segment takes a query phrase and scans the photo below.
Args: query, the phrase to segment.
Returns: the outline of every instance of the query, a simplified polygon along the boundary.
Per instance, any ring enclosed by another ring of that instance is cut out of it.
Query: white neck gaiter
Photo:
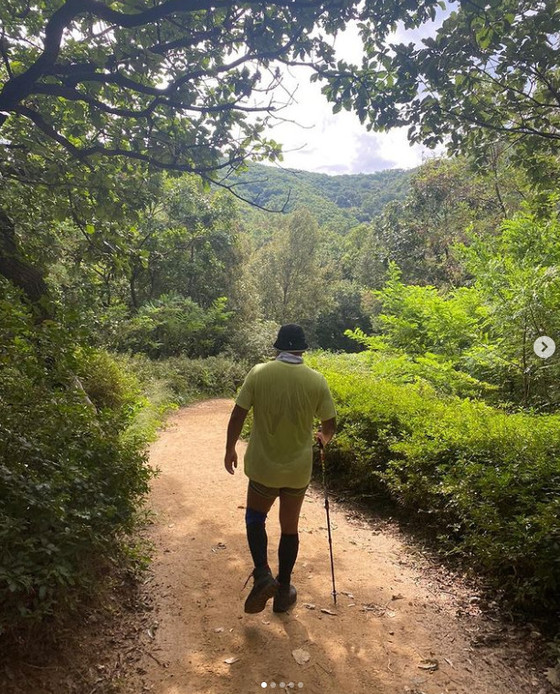
[[[293,354],[289,352],[280,352],[276,358],[278,360],[286,363],[295,364],[299,364],[303,363],[303,357]]]

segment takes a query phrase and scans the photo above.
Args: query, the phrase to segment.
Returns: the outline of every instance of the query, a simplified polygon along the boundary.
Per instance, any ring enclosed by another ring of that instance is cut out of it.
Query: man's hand
[[[316,434],[316,440],[324,447],[327,445],[334,435],[336,428],[336,418],[332,418],[321,422],[321,426],[319,430]]]
[[[233,409],[229,420],[227,432],[226,451],[224,461],[224,465],[228,473],[234,475],[234,468],[237,468],[238,459],[235,447],[241,433],[245,419],[249,411],[242,408],[236,404]]]
[[[228,472],[233,475],[234,473],[234,468],[237,468],[238,460],[237,453],[234,447],[234,449],[230,451],[226,451],[224,462],[225,467]]]

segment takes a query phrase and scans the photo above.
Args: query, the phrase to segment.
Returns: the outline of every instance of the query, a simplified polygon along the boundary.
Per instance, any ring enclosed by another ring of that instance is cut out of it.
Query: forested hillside
[[[360,222],[369,222],[381,213],[387,203],[396,200],[403,200],[409,189],[412,171],[388,170],[370,174],[342,175],[330,175],[258,165],[252,165],[236,178],[235,191],[255,206],[277,211],[289,212],[302,207],[306,207],[321,224],[344,231]]]
[[[268,359],[279,325],[292,321],[303,325],[313,352],[309,361],[326,375],[337,401],[339,429],[330,451],[332,481],[360,496],[384,500],[431,531],[443,555],[450,554],[514,611],[549,623],[560,607],[560,358],[534,351],[543,335],[560,342],[560,266],[558,93],[560,16],[555,7],[504,2],[457,7],[421,51],[411,43],[391,52],[383,46],[395,21],[420,29],[436,11],[436,3],[341,3],[224,4],[207,12],[170,2],[128,3],[14,2],[0,6],[0,552],[0,634],[55,622],[80,606],[118,565],[133,573],[148,561],[137,534],[151,475],[145,448],[170,409],[206,396],[233,395],[254,362]],[[259,165],[280,162],[280,146],[266,135],[266,120],[276,113],[262,74],[281,82],[280,66],[307,61],[335,109],[355,110],[361,120],[380,130],[408,124],[410,141],[448,145],[448,153],[412,170],[336,177]],[[327,41],[352,20],[361,21],[366,59],[361,67],[336,61]]]

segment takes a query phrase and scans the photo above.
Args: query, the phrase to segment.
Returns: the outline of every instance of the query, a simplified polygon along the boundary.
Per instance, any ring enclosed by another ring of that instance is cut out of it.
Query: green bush
[[[227,330],[231,314],[225,310],[227,301],[224,297],[216,300],[206,310],[190,299],[173,295],[166,295],[141,307],[136,315],[120,324],[115,343],[119,350],[145,354],[154,359],[181,356],[197,358],[218,354],[227,343]]]
[[[423,355],[412,356],[396,350],[388,351],[378,351],[370,350],[361,354],[359,358],[368,365],[370,376],[397,384],[430,384],[440,395],[456,395],[460,397],[483,397],[486,401],[496,397],[497,386],[478,380],[469,374],[460,370],[450,361],[441,355],[430,353]]]
[[[559,608],[560,604],[560,498],[560,415],[507,414],[480,402],[451,396],[443,397],[428,383],[401,385],[366,374],[363,360],[319,355],[309,361],[327,377],[337,403],[339,430],[329,455],[331,473],[347,486],[363,494],[386,494],[411,512],[421,512],[420,517],[438,531],[442,549],[468,558],[472,566],[492,580],[518,604],[535,609]]]
[[[168,391],[171,401],[180,405],[185,405],[204,397],[233,397],[250,368],[249,364],[224,355],[198,359],[190,359],[186,357],[172,357],[162,360],[151,360],[141,355],[136,355],[129,360],[130,367],[147,388],[149,384],[160,383]]]
[[[274,353],[273,346],[280,326],[276,322],[262,319],[248,320],[238,320],[232,327],[224,353],[236,360],[243,359],[250,366],[266,359]]]
[[[0,526],[0,632],[19,624],[39,621],[48,615],[66,614],[95,583],[101,566],[109,559],[121,556],[138,517],[137,512],[152,473],[147,462],[143,437],[125,435],[138,409],[137,386],[129,376],[124,375],[108,355],[77,348],[65,327],[48,320],[37,326],[15,294],[6,288],[0,307]]]
[[[82,386],[95,407],[100,410],[109,409],[115,413],[120,412],[128,420],[142,405],[140,383],[126,367],[125,361],[105,351],[85,348],[82,347],[76,351],[79,361],[79,371],[78,375]]]
[[[479,338],[488,320],[488,309],[483,303],[481,293],[474,287],[460,287],[443,296],[436,287],[430,286],[407,285],[400,282],[401,272],[395,263],[391,262],[389,268],[389,276],[382,290],[371,291],[372,313],[372,325],[375,331],[382,334],[382,338],[387,344],[412,354],[423,354],[430,352],[443,355],[454,361]]]

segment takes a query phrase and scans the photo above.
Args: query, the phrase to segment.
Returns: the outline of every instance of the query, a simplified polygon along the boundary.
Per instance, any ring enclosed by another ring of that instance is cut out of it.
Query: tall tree
[[[357,263],[357,275],[365,286],[378,287],[384,282],[389,261],[395,261],[402,272],[404,281],[416,284],[433,284],[439,287],[449,287],[464,284],[468,277],[454,250],[457,243],[467,241],[466,230],[475,223],[479,232],[493,233],[502,220],[518,210],[528,185],[522,172],[511,164],[507,156],[495,154],[493,166],[483,172],[472,166],[472,161],[464,157],[434,159],[426,162],[412,176],[410,193],[404,201],[390,203],[372,227],[363,244],[363,250]]]
[[[317,223],[307,210],[298,210],[282,221],[270,241],[256,253],[253,264],[263,308],[264,317],[281,323],[292,322],[299,322],[307,326],[311,324],[321,309],[328,304],[330,293],[326,291],[324,273],[319,261],[318,253],[320,238]]]
[[[234,199],[223,191],[208,192],[203,189],[200,179],[186,174],[181,179],[168,181],[159,200],[142,215],[134,242],[130,248],[131,260],[129,274],[132,306],[137,307],[144,301],[158,298],[163,294],[173,293],[190,298],[201,306],[208,307],[217,297],[229,295],[233,280],[231,269],[238,261],[237,238],[237,212]]]
[[[560,331],[560,227],[556,210],[557,200],[552,198],[548,216],[536,215],[527,208],[503,223],[496,235],[479,234],[473,229],[470,247],[463,247],[464,258],[468,268],[476,278],[475,285],[488,307],[491,323],[489,332],[494,338],[493,342],[484,342],[471,357],[482,377],[486,378],[488,373],[498,380],[511,400],[552,409],[557,408],[560,400],[558,359],[542,359],[534,353],[533,345],[536,339],[544,335],[552,336],[556,341]]]

